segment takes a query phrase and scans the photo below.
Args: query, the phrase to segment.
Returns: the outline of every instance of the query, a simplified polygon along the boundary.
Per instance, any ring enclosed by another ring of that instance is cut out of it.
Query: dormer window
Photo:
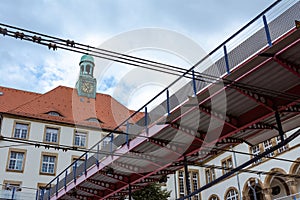
[[[104,123],[102,121],[97,118],[93,117],[89,118],[85,120],[91,122]]]
[[[55,116],[63,116],[61,114],[55,111],[51,111],[47,113],[48,115]]]

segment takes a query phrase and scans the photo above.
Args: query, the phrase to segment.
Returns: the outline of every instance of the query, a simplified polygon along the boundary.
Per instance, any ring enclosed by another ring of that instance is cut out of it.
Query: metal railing
[[[162,119],[178,106],[187,100],[188,96],[192,96],[205,88],[221,77],[223,77],[249,58],[266,48],[273,45],[276,40],[294,28],[295,20],[300,20],[300,4],[299,0],[278,0],[271,5],[224,42],[203,58],[154,97],[120,124],[111,132],[107,136],[110,141],[108,147],[102,149],[102,144],[108,138],[103,138],[75,161],[68,166],[53,179],[46,187],[51,188],[46,192],[41,191],[40,199],[47,199],[59,191],[66,188],[69,183],[76,182],[77,178],[84,174],[86,175],[89,168],[96,165],[99,166],[102,160],[108,156],[113,155],[115,150],[121,146],[126,144],[139,135],[141,131],[146,130],[157,121]],[[144,112],[145,117],[132,125],[132,119],[138,112]],[[181,89],[177,90],[178,82],[183,79],[188,80],[188,84],[184,85]],[[154,105],[158,99],[165,99],[162,103],[157,106]],[[113,133],[122,132],[118,137],[114,138]],[[76,163],[83,159],[85,160],[79,167]],[[155,107],[148,113],[148,107]],[[48,186],[55,185],[52,187]]]
[[[300,192],[298,193],[287,196],[274,199],[275,200],[300,200]]]

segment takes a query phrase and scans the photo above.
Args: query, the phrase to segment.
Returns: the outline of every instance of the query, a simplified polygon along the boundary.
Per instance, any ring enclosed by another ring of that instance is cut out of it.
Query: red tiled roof
[[[113,129],[133,113],[109,95],[98,93],[96,95],[96,99],[78,96],[76,89],[63,86],[59,86],[54,89],[42,95],[35,95],[31,100],[26,103],[21,105],[16,103],[8,109],[0,110],[6,113],[22,116],[57,122],[67,123],[76,125],[80,125],[108,129]],[[3,95],[0,99],[4,97],[8,105],[10,100],[17,98],[15,96],[21,97],[20,93],[8,96]],[[51,111],[55,111],[63,116],[52,116],[47,113]],[[104,123],[86,121],[90,118],[96,118]],[[134,117],[135,121],[143,115],[141,115]],[[18,91],[21,93],[24,91]]]
[[[11,88],[4,87],[0,86],[0,93],[1,91],[0,100],[0,112],[5,112],[15,108],[32,100],[40,96],[41,94],[36,93],[32,92],[24,91]]]

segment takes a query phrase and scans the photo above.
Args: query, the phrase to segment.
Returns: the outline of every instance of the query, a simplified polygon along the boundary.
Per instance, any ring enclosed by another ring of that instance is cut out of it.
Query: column
[[[263,194],[265,198],[265,200],[272,200],[272,189],[270,188],[264,188],[262,191]]]
[[[286,182],[289,187],[290,192],[291,194],[295,194],[298,193],[297,188],[297,181],[293,178],[291,178],[286,181]],[[295,197],[299,198],[299,194]]]

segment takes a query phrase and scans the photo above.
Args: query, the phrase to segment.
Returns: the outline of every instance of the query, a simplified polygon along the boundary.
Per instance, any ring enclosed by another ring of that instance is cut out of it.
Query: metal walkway
[[[165,181],[166,175],[173,173],[184,166],[198,162],[203,162],[218,153],[221,149],[244,142],[252,145],[277,135],[283,136],[284,132],[300,126],[300,31],[295,28],[295,20],[300,20],[300,1],[294,1],[286,8],[282,7],[280,1],[267,9],[238,32],[208,55],[216,60],[204,59],[186,74],[193,78],[188,84],[174,94],[169,96],[172,86],[163,91],[159,96],[167,96],[166,100],[149,113],[146,106],[141,111],[145,111],[145,117],[136,123],[129,119],[115,129],[120,135],[114,138],[111,133],[109,146],[102,148],[102,140],[81,157],[86,160],[78,167],[76,161],[47,185],[52,186],[50,190],[41,192],[40,199],[82,199],[86,200],[99,199],[118,199],[155,181]],[[209,62],[211,66],[200,74],[199,70]],[[249,37],[243,37],[247,30],[253,34]],[[268,16],[271,22],[267,23]],[[258,29],[256,24],[260,24]]]

